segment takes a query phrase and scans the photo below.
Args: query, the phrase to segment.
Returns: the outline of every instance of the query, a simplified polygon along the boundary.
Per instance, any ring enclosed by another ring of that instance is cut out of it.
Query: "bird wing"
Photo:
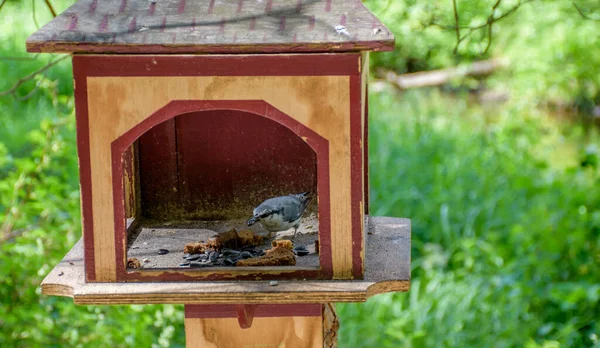
[[[293,222],[301,218],[306,206],[299,198],[293,195],[276,197],[266,200],[254,210],[254,216],[265,217],[270,214],[276,213],[280,213],[285,222]]]
[[[281,203],[280,205],[281,213],[285,222],[292,222],[298,220],[301,216],[303,212],[301,208],[301,202],[296,199],[291,200],[287,200],[285,204]]]

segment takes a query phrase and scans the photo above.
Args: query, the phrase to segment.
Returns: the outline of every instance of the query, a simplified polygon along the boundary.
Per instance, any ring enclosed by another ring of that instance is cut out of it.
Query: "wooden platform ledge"
[[[140,283],[84,283],[83,251],[81,239],[58,265],[50,272],[41,284],[42,294],[72,297],[75,303],[80,305],[129,304],[271,304],[349,302],[364,302],[370,297],[379,293],[408,291],[410,284],[410,219],[379,217],[370,217],[368,221],[367,250],[365,266],[366,271],[364,280],[327,281],[320,280],[294,281],[279,281],[278,285],[272,286],[266,281],[192,282]]]

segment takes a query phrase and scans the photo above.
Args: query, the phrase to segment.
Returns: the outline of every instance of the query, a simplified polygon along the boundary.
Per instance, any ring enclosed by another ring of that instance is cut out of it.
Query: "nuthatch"
[[[247,221],[248,227],[260,221],[261,224],[269,233],[267,237],[269,238],[273,232],[284,231],[292,227],[294,228],[293,240],[297,232],[301,218],[307,206],[311,199],[310,192],[303,192],[305,193],[294,194],[267,199],[253,210],[253,217]]]

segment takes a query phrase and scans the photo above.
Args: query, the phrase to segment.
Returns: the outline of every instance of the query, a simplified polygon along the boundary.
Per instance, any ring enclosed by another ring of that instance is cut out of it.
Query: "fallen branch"
[[[495,71],[508,65],[508,59],[489,59],[491,60],[478,61],[466,66],[456,67],[438,70],[412,73],[399,75],[392,71],[386,71],[380,75],[386,80],[401,89],[406,89],[442,85],[447,83],[454,79],[469,76],[483,76],[488,75]]]

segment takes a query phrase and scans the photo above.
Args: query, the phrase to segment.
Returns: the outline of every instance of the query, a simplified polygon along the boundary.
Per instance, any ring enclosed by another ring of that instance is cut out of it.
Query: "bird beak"
[[[258,221],[256,217],[254,217],[250,218],[247,222],[247,225],[250,226],[251,226],[257,222]]]

